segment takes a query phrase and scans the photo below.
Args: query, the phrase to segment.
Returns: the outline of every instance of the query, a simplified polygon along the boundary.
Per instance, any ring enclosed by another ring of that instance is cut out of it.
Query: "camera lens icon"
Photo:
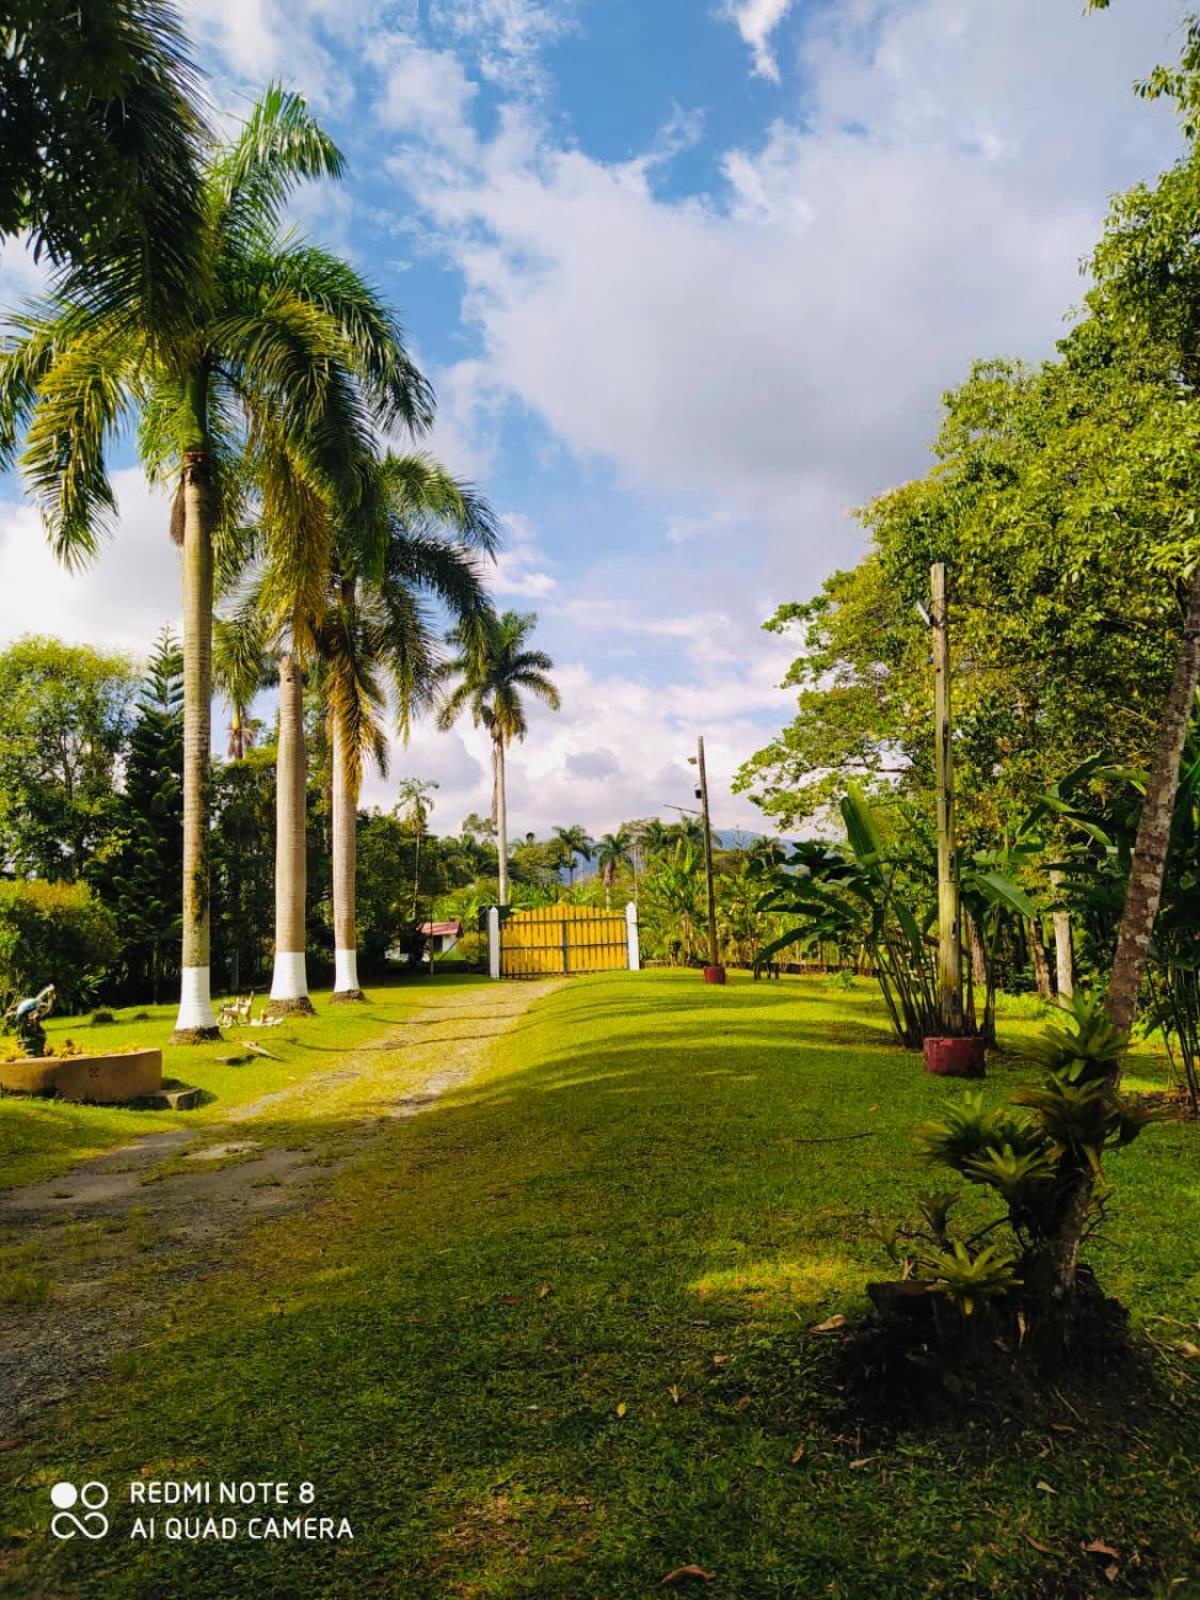
[[[69,1539],[80,1535],[89,1539],[103,1538],[107,1533],[109,1525],[107,1518],[101,1514],[101,1509],[108,1504],[109,1493],[106,1485],[98,1481],[89,1481],[78,1488],[71,1482],[63,1480],[54,1484],[50,1491],[51,1504],[57,1509],[51,1520],[51,1532],[59,1539]],[[76,1515],[73,1508],[78,1504],[82,1506],[85,1515]]]

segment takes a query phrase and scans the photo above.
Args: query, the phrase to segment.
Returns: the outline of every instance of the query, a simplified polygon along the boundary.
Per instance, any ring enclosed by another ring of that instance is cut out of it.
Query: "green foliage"
[[[1069,1083],[1114,1076],[1128,1050],[1129,1039],[1112,1026],[1105,1011],[1101,992],[1079,989],[1069,1000],[1060,1002],[1066,1012],[1063,1021],[1049,1021],[1040,1036],[1027,1047],[1032,1058],[1050,1074],[1062,1074]]]
[[[980,1301],[1022,1291],[1039,1312],[1062,1306],[1055,1248],[1082,1201],[1092,1230],[1101,1222],[1105,1198],[1103,1162],[1105,1150],[1127,1146],[1156,1114],[1134,1097],[1120,1095],[1115,1084],[1129,1045],[1109,1024],[1098,996],[1078,993],[1061,1021],[1050,1022],[1023,1052],[1045,1075],[1040,1083],[1017,1087],[1007,1105],[988,1107],[982,1091],[970,1091],[917,1129],[913,1147],[926,1162],[954,1170],[970,1183],[996,1195],[1005,1207],[1001,1216],[969,1237],[954,1233],[948,1221],[954,1198],[944,1191],[921,1199],[922,1228],[897,1230],[886,1243],[890,1255],[910,1274],[949,1297],[965,1315]],[[996,1228],[1004,1228],[1004,1238],[991,1238]]]
[[[0,27],[0,103],[3,107],[5,161],[0,169],[0,237],[30,230],[36,254],[44,250],[57,262],[68,256],[85,280],[121,274],[148,240],[162,260],[161,271],[178,285],[190,274],[189,248],[200,225],[196,201],[201,127],[197,112],[199,81],[188,56],[177,9],[163,0],[10,0]]]
[[[0,986],[17,999],[33,994],[50,982],[57,986],[59,1010],[79,1010],[91,1003],[120,955],[120,941],[113,915],[95,899],[86,884],[0,881]]]
[[[181,911],[183,718],[182,653],[169,629],[163,630],[148,664],[138,700],[137,713],[124,762],[125,771],[119,821],[89,870],[89,881],[114,914],[123,943],[124,988],[131,993],[158,1001],[164,984],[173,978],[178,967],[174,947],[178,937]]]
[[[30,635],[0,652],[0,702],[4,709],[0,727],[0,848],[9,870],[55,880],[83,876],[107,837],[120,820],[121,808],[117,790],[118,766],[129,736],[136,675],[127,657]]]

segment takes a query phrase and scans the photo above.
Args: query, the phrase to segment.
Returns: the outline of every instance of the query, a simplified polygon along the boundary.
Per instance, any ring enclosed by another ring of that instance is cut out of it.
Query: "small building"
[[[435,958],[447,954],[453,950],[462,932],[462,924],[460,920],[447,921],[425,922],[420,925],[419,931],[424,938],[427,954],[431,953]]]

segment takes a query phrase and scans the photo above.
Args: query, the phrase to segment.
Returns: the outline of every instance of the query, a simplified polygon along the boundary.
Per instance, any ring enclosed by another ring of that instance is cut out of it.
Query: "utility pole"
[[[945,564],[938,562],[931,567],[932,630],[935,677],[935,765],[939,943],[938,948],[938,973],[942,1024],[948,1037],[961,1036],[963,1024],[959,874],[955,830],[955,802],[951,718],[951,664]]]
[[[709,966],[714,969],[720,966],[716,921],[714,877],[711,828],[703,735],[698,740],[696,763],[698,768],[699,786],[696,793],[701,802],[706,882],[709,959]]]

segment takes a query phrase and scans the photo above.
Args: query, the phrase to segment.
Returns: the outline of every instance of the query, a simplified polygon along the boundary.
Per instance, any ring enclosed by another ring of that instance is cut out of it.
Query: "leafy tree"
[[[136,674],[127,657],[30,635],[0,653],[0,697],[5,709],[0,734],[0,844],[8,872],[51,879],[80,879],[119,820],[121,807],[117,787],[119,766],[130,730]]]
[[[553,710],[560,710],[560,696],[549,676],[554,664],[544,652],[526,647],[537,621],[536,614],[507,612],[488,621],[481,640],[459,628],[449,636],[459,654],[441,669],[440,676],[449,686],[439,716],[439,726],[447,730],[468,707],[475,725],[484,727],[491,738],[493,759],[493,816],[498,832],[500,905],[509,904],[508,828],[504,754],[514,738],[523,740],[529,729],[521,691],[527,691]]]
[[[368,407],[382,425],[424,426],[431,418],[428,390],[407,359],[395,320],[356,274],[323,250],[278,231],[284,205],[301,180],[340,173],[341,156],[298,98],[275,87],[265,94],[238,135],[209,159],[200,189],[204,225],[184,297],[175,296],[169,323],[159,309],[168,295],[157,249],[144,251],[134,270],[89,292],[71,280],[36,313],[17,319],[18,337],[0,361],[0,463],[9,464],[23,435],[22,469],[39,503],[55,553],[72,565],[90,559],[115,508],[104,448],[136,410],[141,455],[151,477],[176,484],[173,530],[182,546],[185,751],[182,994],[176,1035],[185,1040],[213,1036],[216,1026],[209,997],[209,784],[212,669],[212,604],[216,555],[236,565],[243,520],[236,462],[263,452],[291,458],[292,471],[255,478],[257,488],[290,500],[294,518],[263,500],[263,522],[303,543],[323,531],[305,515],[312,498],[294,493],[297,483],[338,481],[351,499],[358,487],[342,454],[352,415]],[[358,380],[349,392],[338,380],[348,365]]]
[[[216,765],[212,775],[212,857],[214,918],[213,941],[215,970],[234,993],[263,985],[269,970],[274,889],[275,752],[272,744],[248,751],[244,758]]]
[[[76,1011],[94,1002],[119,956],[120,941],[114,919],[85,883],[5,882],[0,882],[0,985],[9,1003],[38,992],[47,983],[54,982],[61,1011]]]

